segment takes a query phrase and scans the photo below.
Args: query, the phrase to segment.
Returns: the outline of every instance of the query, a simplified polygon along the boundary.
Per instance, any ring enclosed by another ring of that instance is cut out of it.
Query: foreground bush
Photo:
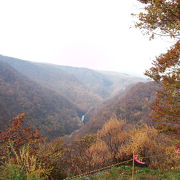
[[[30,153],[30,145],[24,146],[18,151],[15,150],[12,143],[10,143],[7,153],[8,157],[5,161],[0,167],[0,177],[3,179],[25,179],[29,180],[34,179],[47,179],[52,169],[53,168],[47,168],[45,164],[41,162],[40,161],[38,158]]]
[[[127,157],[131,156],[132,157],[133,150],[135,154],[141,159],[145,162],[148,167],[156,169],[168,169],[175,168],[178,166],[179,162],[179,154],[176,153],[176,147],[175,140],[164,134],[160,134],[155,128],[144,125],[144,126],[140,128],[136,128],[130,131],[129,134],[128,138],[126,142],[123,146],[119,148],[119,153],[116,155],[119,157]]]
[[[53,168],[48,166],[38,157],[38,153],[41,147],[41,143],[43,142],[43,138],[40,135],[39,129],[34,131],[31,127],[24,127],[23,124],[25,117],[23,113],[22,113],[15,118],[14,118],[12,122],[8,128],[2,132],[0,132],[0,179],[11,179],[15,180],[24,179],[46,179],[49,175],[52,169]]]
[[[94,169],[95,168],[92,162],[92,154],[90,148],[96,141],[96,136],[94,135],[87,135],[78,140],[77,140],[66,146],[68,147],[65,148],[65,152],[62,158],[63,158],[63,161],[62,161],[65,172],[68,176],[71,176],[76,174],[80,174]]]
[[[110,164],[124,161],[132,159],[133,154],[133,150],[137,157],[145,162],[148,167],[156,169],[178,169],[180,164],[179,154],[176,153],[177,148],[176,146],[179,142],[179,140],[167,135],[163,133],[159,133],[155,128],[145,125],[138,126],[127,129],[127,124],[123,121],[118,121],[115,117],[105,124],[101,130],[97,134],[97,140],[95,144],[94,144],[87,150],[91,156],[91,164],[93,164],[95,169]]]
[[[61,138],[59,138],[50,142],[43,142],[45,143],[41,144],[41,147],[38,152],[38,158],[42,161],[40,162],[44,162],[45,167],[46,167],[52,171],[49,174],[50,179],[55,179],[53,180],[59,179],[57,180],[63,179],[66,177],[64,172],[65,166],[63,163],[64,154],[66,150],[65,150],[63,142]]]

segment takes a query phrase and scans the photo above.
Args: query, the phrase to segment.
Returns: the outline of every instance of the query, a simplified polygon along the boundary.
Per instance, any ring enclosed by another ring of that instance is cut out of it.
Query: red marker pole
[[[134,160],[134,150],[133,153],[133,161],[132,174],[132,180],[134,180],[134,163],[135,165]]]

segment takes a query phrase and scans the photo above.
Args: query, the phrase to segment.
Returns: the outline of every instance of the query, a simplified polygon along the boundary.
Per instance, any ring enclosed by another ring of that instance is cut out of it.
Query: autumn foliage
[[[137,0],[147,5],[144,7],[144,11],[138,14],[138,20],[140,20],[136,23],[136,27],[138,27],[145,32],[150,35],[153,39],[155,35],[159,35],[168,36],[172,37],[177,38],[180,36],[180,4],[179,0]]]
[[[141,126],[137,125],[127,125],[125,121],[121,120],[119,121],[115,116],[105,123],[103,127],[98,132],[96,135],[87,135],[78,140],[74,141],[70,144],[65,144],[60,137],[50,142],[43,141],[38,131],[34,131],[29,127],[27,128],[23,127],[24,114],[19,114],[13,121],[11,125],[8,129],[1,133],[1,138],[0,151],[1,155],[0,164],[0,177],[5,177],[10,179],[17,176],[18,173],[23,177],[29,179],[33,178],[40,179],[63,179],[66,177],[80,174],[95,170],[100,168],[132,159],[132,152],[134,151],[137,157],[146,162],[146,166],[153,168],[157,168],[166,169],[173,168],[178,170],[179,163],[178,158],[178,154],[175,153],[179,140],[165,134],[160,134],[155,128],[142,124]]]
[[[152,119],[156,121],[160,121],[161,123],[174,122],[180,122],[180,90],[179,92],[180,86],[180,0],[148,0],[146,1],[142,0],[138,0],[141,2],[146,4],[145,9],[144,7],[145,12],[139,13],[138,17],[138,21],[135,26],[145,31],[146,33],[151,34],[151,38],[154,38],[154,35],[167,36],[175,39],[175,43],[166,53],[162,54],[153,61],[152,66],[149,70],[147,70],[145,74],[155,81],[161,85],[161,89],[157,91],[157,95],[156,100],[152,107],[153,112],[152,115]]]
[[[132,160],[133,150],[138,158],[146,163],[144,166],[155,169],[174,169],[178,170],[180,163],[179,159],[179,155],[175,153],[177,149],[176,145],[180,144],[178,139],[169,135],[163,133],[159,134],[159,131],[153,127],[149,126],[145,124],[129,126],[124,120],[119,121],[115,116],[108,121],[104,125],[98,132],[96,136],[89,135],[82,137],[82,139],[75,141],[68,145],[62,161],[65,171],[69,176],[81,174],[114,164],[120,163],[127,164],[123,161],[127,161]],[[140,166],[137,163],[136,166]]]
[[[21,179],[43,178],[47,177],[50,173],[52,169],[52,168],[47,167],[45,163],[42,162],[42,159],[38,158],[38,152],[40,149],[40,145],[43,141],[43,139],[38,129],[33,131],[31,127],[23,127],[23,125],[25,118],[24,113],[21,113],[14,119],[8,129],[0,133],[0,178],[10,179],[23,178]]]
[[[96,144],[95,144],[90,147],[94,149],[94,155],[97,157],[92,160],[93,162],[105,164],[109,163],[114,164],[112,163],[122,162],[131,159],[133,151],[134,151],[136,155],[140,158],[144,157],[144,161],[146,162],[146,166],[153,168],[160,168],[165,169],[178,167],[179,163],[178,159],[179,155],[175,153],[176,149],[176,145],[178,144],[179,140],[174,138],[174,139],[170,136],[163,134],[159,134],[158,130],[153,127],[147,126],[146,124],[138,125],[130,127],[123,121],[119,121],[115,118],[113,118],[105,124],[102,129],[98,132]],[[102,153],[96,153],[98,145],[102,147],[101,151]],[[101,162],[103,158],[103,163]],[[105,157],[104,155],[108,155]]]
[[[117,157],[127,157],[132,156],[132,152],[134,151],[134,152],[138,158],[139,159],[146,163],[146,166],[156,169],[165,169],[176,168],[178,167],[180,162],[178,161],[179,157],[175,152],[176,152],[176,143],[177,143],[175,139],[171,139],[171,137],[164,134],[159,134],[159,132],[153,127],[148,126],[146,125],[142,125],[144,126],[134,128],[129,131],[128,138],[126,142],[123,146],[119,148],[119,151]]]
[[[7,145],[10,141],[13,145],[13,147],[15,151],[17,151],[22,147],[25,145],[30,144],[31,146],[32,153],[35,153],[39,147],[38,146],[39,143],[43,141],[42,136],[40,136],[39,128],[38,130],[33,131],[31,127],[23,127],[23,123],[25,119],[25,117],[24,113],[22,113],[17,116],[17,117],[13,119],[12,123],[9,128],[2,132],[0,132],[0,147],[7,147]],[[1,155],[6,154],[6,151],[4,149],[0,149],[0,153]]]

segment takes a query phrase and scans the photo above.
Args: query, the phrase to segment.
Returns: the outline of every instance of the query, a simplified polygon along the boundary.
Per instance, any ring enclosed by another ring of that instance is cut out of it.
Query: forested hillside
[[[56,137],[65,134],[70,133],[74,130],[79,128],[81,126],[81,122],[79,117],[82,112],[73,104],[63,97],[50,90],[45,88],[30,80],[26,77],[14,69],[4,62],[0,60],[0,121],[0,129],[2,130],[7,127],[7,126],[12,119],[20,113],[24,112],[26,116],[26,120],[25,124],[28,124],[35,128],[40,128],[43,135],[51,137]]]
[[[1,130],[8,126],[8,121],[12,120],[18,113],[23,112],[27,115],[27,123],[35,127],[39,127],[46,136],[51,137],[55,137],[61,135],[68,134],[77,129],[82,125],[81,116],[92,109],[96,109],[106,98],[109,98],[118,92],[121,93],[125,91],[127,87],[138,81],[144,81],[144,79],[126,75],[115,73],[100,72],[84,68],[67,67],[63,66],[30,62],[4,56],[0,56],[1,70],[1,81],[0,85],[1,100],[0,104],[1,118],[0,122],[1,124]]]
[[[158,85],[156,83],[152,82],[148,82],[146,83],[139,83],[130,88],[122,97],[122,95],[118,95],[113,98],[106,101],[103,104],[97,108],[89,112],[87,116],[88,120],[88,122],[78,130],[77,130],[70,135],[70,136],[64,138],[68,140],[68,141],[72,139],[77,139],[85,135],[86,134],[96,133],[99,129],[101,129],[104,123],[112,117],[115,117],[120,120],[124,120],[129,124],[136,124],[140,122],[152,123],[148,120],[150,119],[151,106],[152,104],[155,100],[156,90],[158,89]],[[86,117],[85,115],[85,119],[86,121]]]

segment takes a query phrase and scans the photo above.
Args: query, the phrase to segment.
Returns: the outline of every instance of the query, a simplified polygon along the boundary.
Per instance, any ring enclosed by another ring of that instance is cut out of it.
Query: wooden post
[[[134,180],[134,163],[135,165],[134,160],[134,150],[133,153],[133,161],[132,174],[132,180]]]

